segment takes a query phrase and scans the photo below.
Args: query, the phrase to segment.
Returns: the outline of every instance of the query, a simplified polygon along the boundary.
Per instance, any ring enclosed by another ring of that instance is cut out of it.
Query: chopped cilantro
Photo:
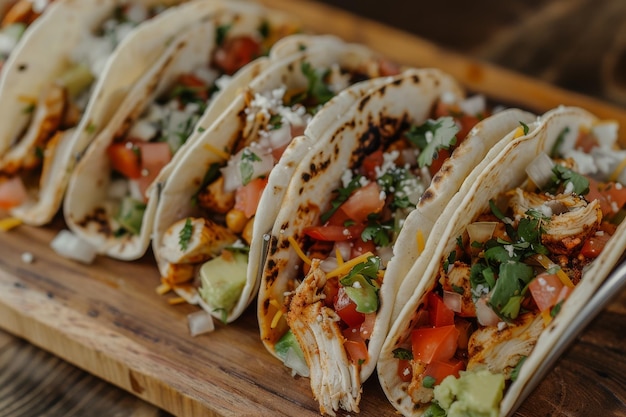
[[[444,262],[444,264],[443,266],[445,271],[447,271],[448,270],[450,265],[453,264],[456,260],[456,255],[457,255],[455,250],[452,250]]]
[[[552,168],[553,175],[550,182],[544,191],[554,194],[563,187],[567,187],[567,183],[571,183],[573,187],[573,192],[578,195],[586,195],[589,191],[589,180],[583,176],[564,166],[557,164]]]
[[[337,196],[332,200],[331,204],[331,208],[326,212],[322,213],[321,218],[322,223],[324,223],[335,213],[342,203],[346,201],[355,190],[361,187],[361,180],[362,176],[359,175],[352,178],[348,185],[344,188],[339,188],[333,191]]]
[[[254,172],[254,168],[253,163],[257,161],[261,161],[261,158],[249,149],[249,148],[245,148],[242,153],[239,168],[243,186],[246,185],[253,179]]]
[[[424,377],[422,383],[423,387],[428,388],[433,388],[435,384],[436,380],[434,377],[428,375]]]
[[[304,61],[301,65],[301,71],[308,80],[307,97],[315,100],[317,105],[323,104],[330,100],[335,95],[325,82],[324,80],[331,71],[328,69],[316,69],[308,62]]]
[[[368,218],[368,224],[365,228],[361,234],[361,239],[365,242],[372,240],[378,246],[386,247],[390,245],[389,232],[393,230],[392,225],[379,223],[375,218]]]
[[[557,316],[560,311],[562,307],[563,303],[564,300],[561,300],[551,308],[550,312],[550,316],[553,318]]]
[[[193,234],[193,227],[191,222],[191,218],[187,218],[183,227],[179,233],[179,244],[182,251],[186,251],[189,243]]]
[[[216,43],[218,46],[222,46],[226,38],[227,34],[231,28],[233,24],[228,24],[224,25],[221,25],[216,28]]]
[[[511,381],[516,381],[519,375],[520,370],[524,363],[527,358],[527,356],[522,356],[519,361],[514,368],[511,373]]]
[[[45,154],[44,153],[44,149],[40,146],[36,146],[34,150],[35,156],[39,159],[44,159]]]
[[[559,134],[556,140],[551,149],[550,154],[549,156],[554,159],[562,156],[560,149],[565,139],[565,138],[569,132],[569,127],[565,127]]]
[[[277,130],[281,128],[283,123],[283,119],[281,115],[277,114],[272,114],[268,123],[270,130]]]
[[[451,284],[451,286],[454,292],[459,294],[463,294],[465,293],[465,289],[461,286],[456,286],[458,285]]]
[[[375,256],[370,256],[367,260],[354,266],[346,276],[339,281],[349,298],[356,304],[356,311],[365,314],[376,312],[379,306],[378,292],[379,286],[376,280],[381,264],[381,259]]]
[[[403,348],[397,348],[392,351],[393,355],[394,358],[404,360],[409,360],[413,359],[413,355],[411,350]]]
[[[89,123],[85,128],[86,133],[91,134],[93,134],[96,130],[96,125],[92,123]]]
[[[263,19],[260,25],[259,26],[258,31],[262,38],[264,39],[268,38],[271,32],[271,27],[270,23],[267,19]]]
[[[519,122],[522,127],[524,135],[527,135],[529,131],[529,126],[524,123],[520,121],[521,122]]]
[[[430,119],[420,126],[412,126],[406,134],[408,140],[421,150],[417,160],[420,168],[431,165],[434,159],[438,158],[438,151],[445,149],[449,149],[456,144],[457,139],[456,136],[460,129],[452,117],[447,116],[434,120]]]
[[[22,113],[27,114],[32,114],[35,109],[35,104],[33,103],[29,103],[22,109]]]

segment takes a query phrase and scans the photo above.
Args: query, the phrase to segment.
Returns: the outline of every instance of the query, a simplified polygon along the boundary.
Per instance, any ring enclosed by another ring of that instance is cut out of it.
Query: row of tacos
[[[151,250],[160,274],[159,293],[171,290],[223,323],[233,322],[256,302],[260,336],[265,347],[297,375],[308,377],[321,413],[358,412],[363,383],[375,372],[392,405],[404,415],[506,415],[547,352],[567,326],[568,319],[593,295],[625,251],[626,151],[620,150],[616,123],[600,121],[580,108],[561,107],[539,116],[527,111],[494,106],[479,95],[469,96],[456,80],[436,68],[403,68],[368,48],[329,36],[304,35],[291,17],[249,2],[208,0],[176,1],[57,0],[31,3],[29,26],[4,64],[0,76],[0,108],[11,122],[0,124],[0,204],[11,216],[31,225],[46,225],[61,208],[73,240],[55,244],[69,256],[86,252],[135,261]]]

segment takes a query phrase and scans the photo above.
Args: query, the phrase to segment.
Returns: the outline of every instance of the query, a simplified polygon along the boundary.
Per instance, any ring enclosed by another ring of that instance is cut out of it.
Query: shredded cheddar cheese
[[[550,309],[545,309],[547,310],[542,311],[541,314],[545,326],[547,326],[552,320],[551,314],[550,313]]]
[[[621,161],[621,162],[611,174],[609,177],[609,181],[616,181],[623,170],[626,169],[626,159],[625,159]]]
[[[421,229],[418,229],[416,235],[417,248],[418,254],[422,253],[425,247],[425,241],[423,233]]]
[[[22,224],[22,220],[17,218],[12,217],[8,217],[0,220],[0,230],[4,232],[6,232]]]
[[[575,287],[568,275],[559,267],[555,273],[564,285],[570,288],[574,288]],[[553,263],[550,259],[543,255],[538,254],[534,258],[547,270],[553,267],[558,266]]]
[[[335,269],[327,274],[328,278],[334,277],[346,274],[353,267],[358,264],[366,261],[369,257],[374,256],[373,253],[369,251],[365,253],[344,263],[340,265]]]
[[[213,153],[219,157],[224,160],[228,160],[231,156],[226,152],[215,147],[208,143],[204,143],[203,146],[204,148],[212,153]]]
[[[302,261],[308,265],[311,265],[311,261],[302,250],[298,244],[292,236],[289,236],[288,239],[289,242],[298,255],[302,260]]]
[[[171,305],[181,304],[186,302],[186,300],[182,297],[175,297],[177,298],[172,298],[168,300],[168,303]]]
[[[275,299],[273,297],[271,300],[270,298],[269,304],[275,307],[276,308],[280,309],[281,307],[280,303]]]
[[[269,327],[273,329],[276,328],[280,319],[283,315],[283,313],[282,309],[279,309],[274,316]]]
[[[336,257],[338,265],[342,265],[344,264],[344,260],[338,247],[336,250]]]

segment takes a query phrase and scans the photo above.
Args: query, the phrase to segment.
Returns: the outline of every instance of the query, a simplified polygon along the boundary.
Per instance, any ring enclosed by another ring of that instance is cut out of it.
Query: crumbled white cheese
[[[23,262],[29,264],[33,263],[35,258],[34,259],[34,255],[30,252],[23,252],[21,256],[22,263]]]

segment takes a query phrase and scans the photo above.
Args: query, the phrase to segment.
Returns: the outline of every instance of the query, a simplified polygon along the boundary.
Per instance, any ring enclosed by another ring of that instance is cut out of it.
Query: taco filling
[[[438,415],[457,415],[467,404],[455,404],[459,397],[445,395],[454,385],[453,379],[472,380],[472,384],[480,385],[483,374],[486,383],[498,392],[488,393],[491,398],[501,398],[506,381],[513,381],[543,330],[559,312],[562,305],[583,278],[584,271],[600,254],[625,215],[626,190],[621,182],[615,181],[626,158],[624,151],[614,150],[616,137],[613,123],[600,123],[590,130],[581,128],[578,132],[563,131],[550,155],[542,152],[527,168],[528,179],[518,187],[503,193],[490,201],[490,210],[477,217],[457,239],[456,248],[442,258],[435,286],[425,296],[412,321],[413,326],[406,338],[393,352],[397,360],[397,378],[407,384],[406,390],[415,405]],[[488,384],[497,374],[503,383]],[[494,406],[497,415],[499,399]]]
[[[52,160],[57,148],[65,135],[78,125],[89,101],[95,81],[103,72],[109,57],[113,54],[116,47],[137,25],[161,12],[165,7],[148,7],[137,4],[116,7],[112,15],[107,19],[92,33],[85,34],[80,43],[69,58],[70,63],[52,84],[43,89],[38,98],[24,97],[24,112],[31,114],[30,125],[0,162],[0,176],[13,187],[16,192],[11,199],[0,199],[0,207],[10,209],[24,203],[28,196],[27,188],[46,180],[42,173],[42,166],[45,160]],[[96,129],[96,126],[88,126],[88,129]]]
[[[260,197],[267,184],[268,175],[294,137],[301,135],[317,110],[340,91],[351,84],[369,78],[365,72],[340,68],[339,64],[326,68],[316,68],[307,61],[302,61],[300,69],[307,82],[307,88],[289,89],[284,85],[269,91],[254,93],[246,92],[245,124],[241,133],[241,143],[228,150],[214,149],[208,142],[203,145],[210,151],[223,156],[226,163],[212,165],[205,174],[203,182],[194,197],[194,203],[200,210],[202,215],[182,219],[169,227],[163,237],[161,254],[167,265],[162,281],[167,287],[188,286],[199,268],[199,293],[206,303],[226,317],[237,301],[246,281],[245,270],[237,277],[221,281],[219,269],[211,266],[220,264],[220,258],[232,259],[231,251],[247,253],[252,239],[252,231]]]
[[[436,104],[432,117],[423,124],[411,126],[388,140],[380,140],[380,147],[364,156],[358,168],[346,171],[342,177],[342,187],[334,191],[330,209],[320,215],[321,226],[308,226],[303,229],[305,240],[301,249],[295,240],[290,240],[303,260],[301,275],[306,275],[303,282],[287,294],[282,307],[277,299],[269,301],[276,311],[271,327],[284,329],[283,335],[274,345],[277,355],[290,367],[299,372],[310,369],[312,389],[323,413],[330,414],[339,407],[357,412],[360,395],[360,367],[370,361],[368,343],[374,332],[376,317],[380,305],[379,290],[384,281],[385,268],[392,254],[393,243],[408,214],[415,206],[443,161],[465,137],[468,131],[488,112],[480,95],[460,103],[465,106],[477,100],[482,104],[471,114],[465,112],[458,102],[447,102],[445,97]],[[289,345],[293,350],[285,349],[285,340],[296,340]],[[338,392],[351,394],[341,396]]]
[[[266,54],[269,46],[267,40],[275,37],[274,31],[265,20],[255,33],[228,36],[233,24],[222,25],[216,28],[216,46],[212,51],[208,64],[200,67],[191,72],[178,75],[176,82],[159,98],[148,107],[142,116],[135,121],[126,132],[119,135],[107,149],[107,155],[111,163],[112,175],[109,196],[113,206],[109,220],[101,220],[102,227],[106,227],[116,236],[127,234],[139,235],[147,202],[146,190],[165,166],[191,135],[198,121],[210,104],[214,95],[228,84],[231,76],[239,69],[259,56]],[[98,220],[100,216],[96,213],[93,218],[86,221]],[[275,30],[284,30],[278,26]]]

